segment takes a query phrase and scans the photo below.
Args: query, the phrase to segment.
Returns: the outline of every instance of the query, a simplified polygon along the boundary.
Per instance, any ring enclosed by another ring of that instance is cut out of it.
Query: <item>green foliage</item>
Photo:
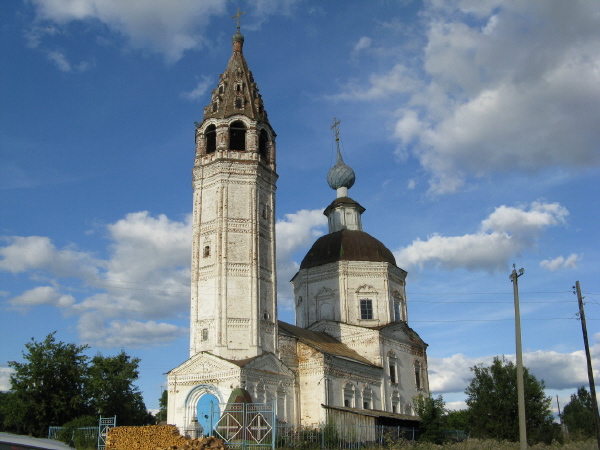
[[[98,438],[98,418],[93,416],[82,416],[63,425],[57,436],[57,439],[68,444],[74,444],[77,449],[95,448],[97,446]]]
[[[146,425],[153,422],[146,410],[141,393],[133,383],[139,376],[138,367],[140,358],[132,358],[122,350],[118,355],[111,357],[105,357],[98,353],[93,359],[89,371],[88,389],[92,410],[99,415],[108,417],[117,415],[119,426],[140,425]]]
[[[8,365],[16,371],[10,378],[12,395],[8,406],[10,411],[4,418],[5,427],[12,429],[17,429],[22,433],[43,437],[47,434],[48,426],[58,425],[87,413],[88,409],[84,392],[87,379],[87,367],[88,357],[81,353],[89,347],[57,342],[52,332],[43,342],[35,342],[33,339],[25,345],[26,349],[23,353],[24,363],[9,361]]]
[[[501,360],[496,357],[491,366],[487,367],[480,365],[470,368],[474,375],[465,391],[467,398],[468,411],[467,415],[471,436],[481,438],[488,438],[512,441],[519,441],[517,383],[516,366],[511,362]],[[525,367],[523,373],[524,383],[527,437],[530,443],[545,441],[550,442],[556,435],[550,408],[551,398],[545,396],[544,390],[545,386],[543,381],[538,381]]]
[[[446,428],[446,416],[447,412],[445,407],[445,403],[441,395],[436,398],[426,397],[419,395],[415,400],[415,410],[421,419],[419,427],[419,440],[441,444],[445,439],[444,431]]]
[[[567,427],[570,436],[575,439],[586,438],[595,436],[595,423],[594,412],[591,395],[583,385],[578,389],[576,394],[572,394],[570,402],[564,407],[562,416],[563,422]]]
[[[23,354],[24,363],[10,361],[8,365],[16,371],[11,377],[11,391],[0,396],[0,411],[1,429],[15,433],[43,437],[47,436],[49,426],[60,426],[65,423],[87,415],[116,416],[120,425],[143,425],[155,422],[153,416],[147,412],[140,391],[132,384],[138,377],[138,369],[139,359],[130,357],[123,351],[115,357],[104,357],[99,354],[91,360],[82,353],[90,347],[85,345],[79,346],[56,341],[55,333],[51,333],[41,342],[32,341],[25,344],[26,350]]]
[[[164,390],[161,395],[159,399],[159,410],[155,417],[157,423],[164,422],[167,420],[167,415],[168,395],[168,391]]]
[[[450,430],[461,430],[468,434],[469,429],[468,420],[468,410],[456,410],[454,411],[448,411],[446,415],[446,428]]]

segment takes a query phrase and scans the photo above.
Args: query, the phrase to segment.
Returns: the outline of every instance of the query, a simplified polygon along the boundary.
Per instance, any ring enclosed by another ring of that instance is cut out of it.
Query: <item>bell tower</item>
[[[237,31],[232,37],[233,53],[212,94],[210,104],[205,107],[202,122],[196,127],[196,153],[193,171],[193,229],[192,248],[190,356],[206,351],[226,359],[235,360],[250,358],[264,353],[277,351],[276,270],[275,265],[275,194],[277,177],[275,159],[275,133],[271,127],[256,83],[243,55],[244,37],[240,32],[239,17]]]

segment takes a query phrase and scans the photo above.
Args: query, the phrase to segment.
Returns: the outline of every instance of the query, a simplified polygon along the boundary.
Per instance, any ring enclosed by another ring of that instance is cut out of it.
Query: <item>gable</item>
[[[171,376],[175,375],[206,374],[222,371],[234,370],[235,369],[239,370],[239,366],[229,361],[206,352],[200,352],[190,358],[182,364],[168,372],[166,376]]]

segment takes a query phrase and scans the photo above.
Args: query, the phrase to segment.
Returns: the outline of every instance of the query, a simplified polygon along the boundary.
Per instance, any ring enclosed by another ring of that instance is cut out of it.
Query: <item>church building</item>
[[[239,28],[232,38],[233,52],[196,129],[196,153],[193,170],[193,212],[191,290],[190,359],[168,372],[168,422],[184,430],[197,420],[208,434],[214,416],[209,416],[237,394],[254,403],[273,403],[278,423],[308,426],[334,420],[353,425],[382,424],[406,424],[417,419],[412,404],[417,395],[429,396],[426,345],[408,323],[405,283],[406,272],[397,266],[393,254],[381,242],[362,230],[361,215],[366,209],[348,196],[356,174],[342,159],[336,121],[337,162],[327,175],[327,182],[337,195],[323,213],[328,217],[329,232],[315,241],[292,280],[295,299],[295,326],[277,320],[275,237],[276,135],[271,126],[259,90],[242,52],[244,41]]]

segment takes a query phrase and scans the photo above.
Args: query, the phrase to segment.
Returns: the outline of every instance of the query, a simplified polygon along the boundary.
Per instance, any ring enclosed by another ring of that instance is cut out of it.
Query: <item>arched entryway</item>
[[[186,417],[185,416],[186,426],[190,423],[195,416],[198,422],[201,426],[205,435],[211,434],[211,432],[220,417],[219,403],[223,402],[219,393],[213,386],[207,385],[198,385],[190,391],[185,403]]]

